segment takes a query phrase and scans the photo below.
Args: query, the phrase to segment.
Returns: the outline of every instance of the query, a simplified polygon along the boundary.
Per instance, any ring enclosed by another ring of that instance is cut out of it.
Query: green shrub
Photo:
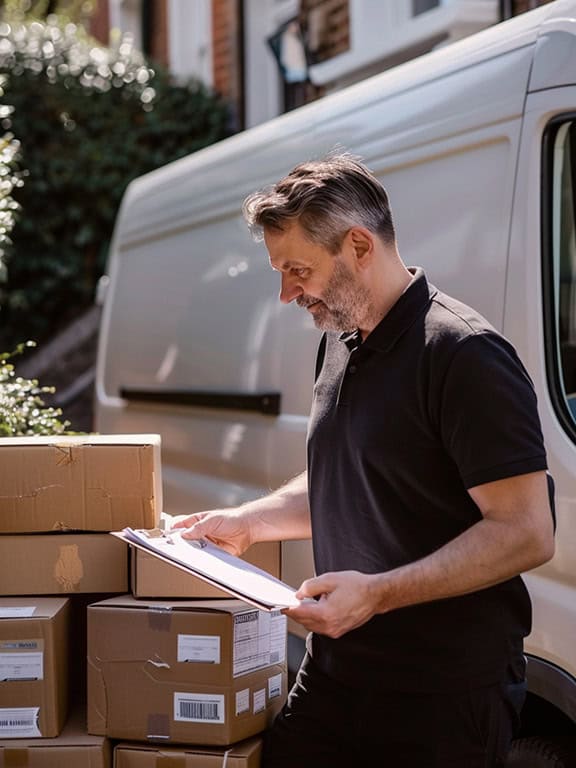
[[[119,39],[110,49],[99,46],[76,24],[63,24],[54,16],[43,23],[0,23],[0,72],[8,77],[4,95],[14,112],[1,118],[5,130],[12,130],[20,141],[24,184],[13,192],[21,211],[12,234],[12,246],[0,315],[0,344],[7,349],[30,337],[40,341],[80,313],[93,301],[95,286],[104,268],[113,224],[122,194],[131,179],[227,136],[228,109],[220,99],[196,82],[175,86],[165,71],[154,71],[127,39]]]
[[[50,387],[40,387],[37,380],[30,380],[17,376],[13,364],[8,361],[15,355],[22,353],[26,346],[34,346],[33,341],[18,346],[14,353],[5,353],[0,355],[0,437],[63,434],[69,434],[68,429],[70,425],[68,421],[60,421],[61,410],[46,405],[43,399],[44,394],[53,393],[54,389]]]
[[[14,367],[10,360],[17,354],[21,354],[26,347],[35,346],[32,341],[18,346],[15,352],[0,354],[0,437],[19,435],[50,434],[58,434],[65,433],[69,425],[68,421],[60,422],[61,410],[46,406],[42,395],[54,392],[53,388],[39,386],[37,380],[27,380],[16,375]],[[13,190],[22,183],[14,170],[14,166],[19,144],[10,133],[0,137],[0,280],[5,278],[4,256],[6,250],[10,245],[10,234],[13,227],[18,206],[12,196]],[[0,119],[6,118],[10,113],[10,108],[0,104]],[[0,78],[0,88],[4,79]]]

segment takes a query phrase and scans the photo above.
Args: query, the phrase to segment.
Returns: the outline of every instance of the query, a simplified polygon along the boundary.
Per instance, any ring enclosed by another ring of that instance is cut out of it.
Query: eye
[[[309,273],[309,268],[301,267],[303,268],[294,268],[296,267],[292,268],[292,273],[296,276],[302,278],[306,277]]]

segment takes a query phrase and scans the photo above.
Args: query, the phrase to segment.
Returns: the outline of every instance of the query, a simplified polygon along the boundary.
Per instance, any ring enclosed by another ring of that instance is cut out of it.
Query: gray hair
[[[378,236],[387,244],[395,243],[395,232],[387,194],[382,185],[359,159],[348,153],[331,153],[324,158],[301,163],[285,177],[275,184],[248,196],[243,205],[243,214],[255,239],[262,240],[265,228],[282,231],[293,221],[297,221],[310,241],[323,246],[333,254],[338,253],[347,230],[355,226],[362,226]]]

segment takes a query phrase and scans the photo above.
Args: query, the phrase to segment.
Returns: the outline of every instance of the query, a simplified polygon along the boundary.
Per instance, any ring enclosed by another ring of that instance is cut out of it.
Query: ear
[[[375,237],[368,229],[361,227],[352,227],[345,236],[356,267],[360,269],[364,269],[372,263],[374,257],[375,245]]]

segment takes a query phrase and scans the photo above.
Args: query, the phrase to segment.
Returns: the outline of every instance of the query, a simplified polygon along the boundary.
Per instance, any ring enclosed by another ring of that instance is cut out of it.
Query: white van
[[[391,70],[185,158],[132,182],[124,198],[111,247],[97,369],[97,431],[161,433],[166,511],[174,515],[236,504],[263,494],[304,469],[305,436],[318,334],[306,312],[278,302],[278,277],[270,270],[264,246],[253,242],[241,217],[241,203],[248,192],[277,180],[303,159],[320,156],[338,144],[362,157],[389,191],[403,260],[423,266],[433,284],[477,308],[515,344],[536,385],[551,470],[557,486],[557,552],[552,562],[525,576],[534,602],[534,629],[528,640],[530,697],[525,712],[524,733],[539,738],[525,743],[526,765],[570,765],[548,762],[542,741],[575,740],[576,720],[576,0],[560,0]],[[282,579],[296,586],[312,571],[309,543],[284,543]],[[292,636],[290,649],[297,657],[300,638]]]

